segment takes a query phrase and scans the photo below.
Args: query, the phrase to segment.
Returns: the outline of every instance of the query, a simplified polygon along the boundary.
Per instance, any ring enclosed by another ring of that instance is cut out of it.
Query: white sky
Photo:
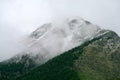
[[[120,0],[0,0],[0,41],[0,61],[8,58],[14,55],[16,51],[18,51],[15,47],[18,40],[21,39],[22,36],[29,34],[42,24],[47,22],[51,22],[53,20],[58,17],[68,16],[68,17],[73,15],[82,17],[83,18],[91,22],[100,26],[102,27],[100,28],[110,29],[116,32],[120,35]]]

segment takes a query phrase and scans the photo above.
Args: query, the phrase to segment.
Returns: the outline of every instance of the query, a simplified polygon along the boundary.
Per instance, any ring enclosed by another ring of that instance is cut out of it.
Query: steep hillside
[[[120,39],[117,34],[111,31],[101,31],[102,34],[102,32],[106,32],[106,33],[102,35],[85,42],[85,43],[80,46],[73,49],[50,60],[46,63],[27,73],[22,76],[19,77],[15,80],[120,80]]]

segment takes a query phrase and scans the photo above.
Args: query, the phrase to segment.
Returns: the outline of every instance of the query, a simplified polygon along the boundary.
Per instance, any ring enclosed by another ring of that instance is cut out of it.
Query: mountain
[[[9,59],[0,63],[0,80],[12,80],[21,75],[29,71],[46,62],[50,59],[63,53],[73,48],[82,44],[83,42],[92,38],[95,36],[97,36],[100,30],[101,30],[98,26],[94,25],[87,21],[82,19],[83,18],[74,17],[76,18],[72,18],[66,19],[62,21],[52,23],[48,23],[43,25],[39,27],[28,36],[27,37],[23,42],[25,45],[25,49],[20,53]]]
[[[119,71],[120,63],[120,49],[119,51],[120,45],[120,39],[118,35],[114,32],[113,31],[100,29],[97,25],[92,24],[89,22],[80,18],[69,18],[71,19],[67,19],[60,22],[52,23],[45,24],[40,27],[34,31],[24,40],[25,46],[26,48],[17,55],[8,60],[4,61],[0,63],[0,80],[52,80],[119,80],[120,78],[120,69]]]
[[[120,80],[120,38],[115,32],[106,30],[104,30],[102,31],[106,34],[96,37],[95,38],[88,41],[87,41],[80,46],[77,47],[62,54],[50,60],[44,64],[25,74],[20,77],[19,77],[15,80]]]
[[[42,55],[43,61],[41,62],[39,59],[35,61],[38,63],[42,63],[43,63],[54,57],[59,55],[73,48],[78,46],[83,43],[87,40],[88,40],[98,35],[99,35],[99,31],[101,31],[101,29],[97,26],[87,21],[82,19],[83,18],[69,18],[67,19],[66,19],[62,21],[56,22],[45,24],[40,27],[31,33],[25,41],[26,43],[26,50],[25,48],[24,53],[31,54],[32,56],[36,56],[36,55],[41,57]]]

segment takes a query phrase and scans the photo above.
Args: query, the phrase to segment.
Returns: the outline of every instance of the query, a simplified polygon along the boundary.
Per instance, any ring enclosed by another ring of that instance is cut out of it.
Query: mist
[[[100,26],[102,28],[108,29],[112,30],[116,32],[120,35],[120,12],[120,1],[118,0],[76,0],[0,0],[0,42],[0,61],[2,61],[9,58],[13,56],[22,50],[24,47],[22,44],[22,40],[38,27],[40,27],[42,24],[52,22],[60,19],[61,18],[73,16],[78,16],[84,18],[84,19],[89,21]]]

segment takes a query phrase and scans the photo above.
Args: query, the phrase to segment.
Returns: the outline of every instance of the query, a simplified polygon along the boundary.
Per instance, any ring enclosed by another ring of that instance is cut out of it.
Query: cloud
[[[119,22],[120,20],[120,1],[118,0],[52,0],[48,2],[50,3],[53,10],[54,15],[59,16],[63,15],[64,16],[78,15],[83,18],[92,22],[93,23],[98,25],[102,27],[103,28],[110,29],[116,31],[120,36],[120,30],[119,32],[120,26],[119,28],[120,24]]]
[[[79,16],[87,20],[91,21],[91,22],[100,26],[103,28],[114,30],[116,32],[120,35],[120,14],[120,0],[0,0],[0,38],[1,36],[0,43],[0,61],[10,57],[14,55],[18,50],[15,47],[19,45],[21,43],[17,43],[22,37],[29,34],[33,31],[38,27],[44,23],[53,21],[65,16],[67,17],[75,15]]]

